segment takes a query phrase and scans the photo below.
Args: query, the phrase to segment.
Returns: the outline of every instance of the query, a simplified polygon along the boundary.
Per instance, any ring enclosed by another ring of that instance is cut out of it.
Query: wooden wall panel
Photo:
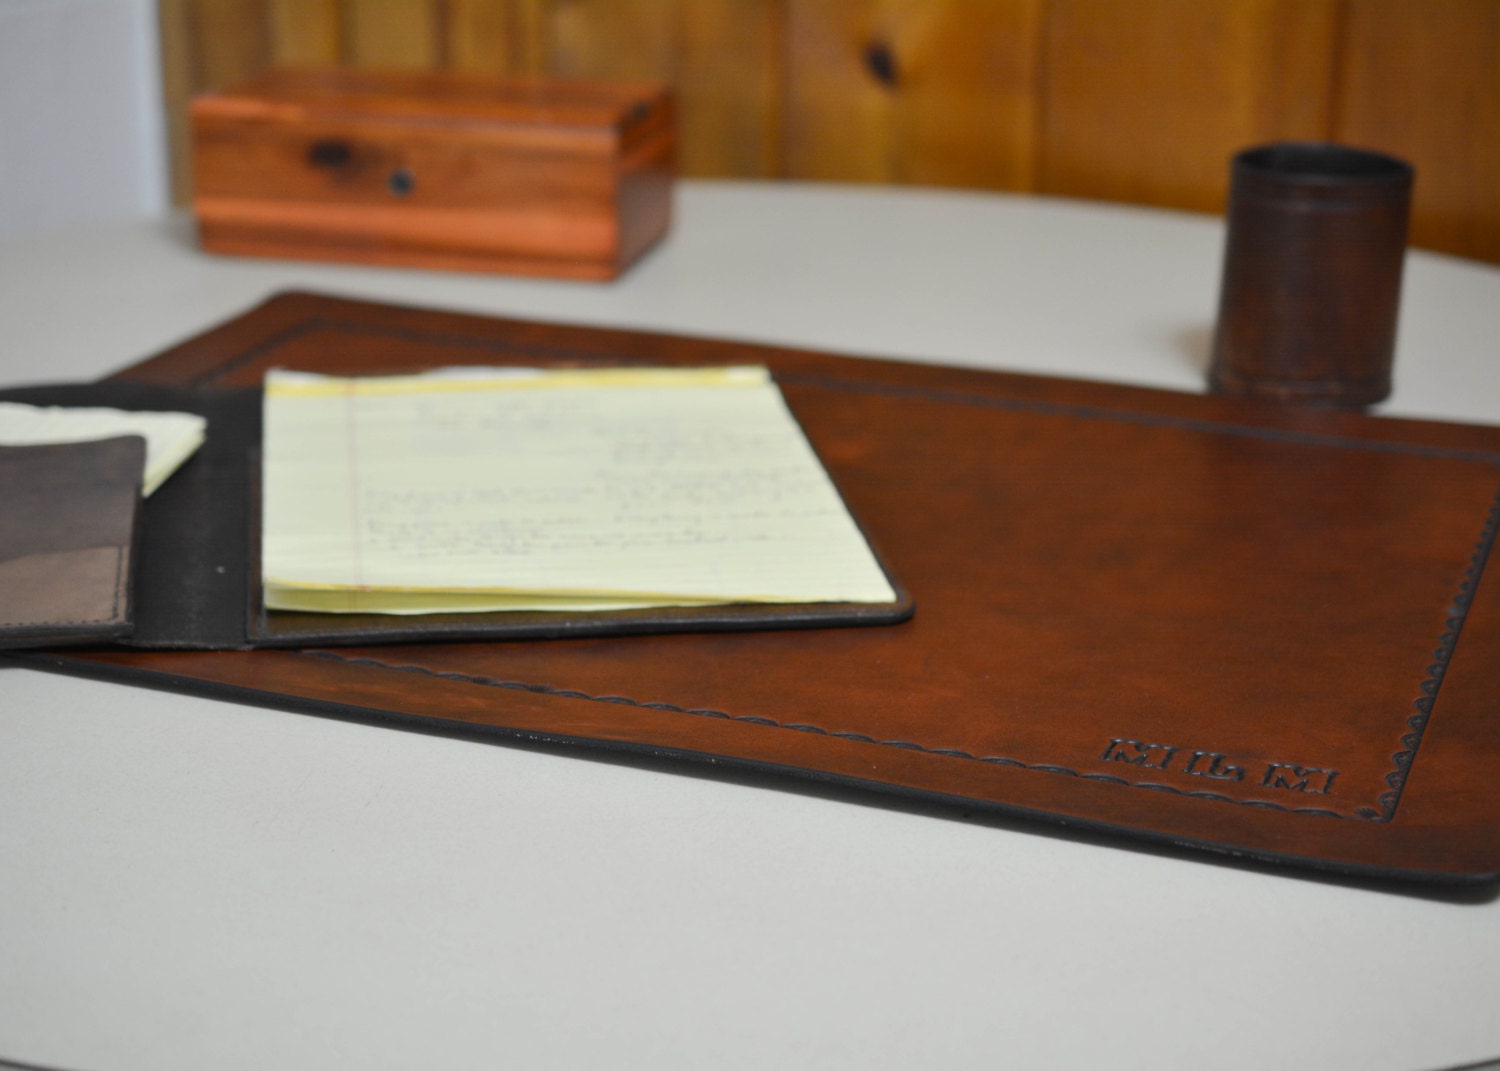
[[[270,0],[268,7],[272,61],[279,66],[320,66],[338,64],[342,58],[342,24],[338,0]]]
[[[1419,5],[1399,0],[1350,0],[1335,132],[1337,139],[1389,151],[1413,161],[1417,170],[1412,236],[1417,244],[1500,262],[1500,4],[1491,0],[1424,0]]]
[[[187,103],[199,88],[194,82],[192,57],[193,45],[187,0],[158,0],[158,16],[162,70],[162,88],[169,159],[169,174],[173,202],[180,205],[190,201],[192,189],[187,127]]]
[[[331,64],[666,80],[678,90],[681,171],[687,175],[809,178],[1022,190],[1218,211],[1224,202],[1230,153],[1249,144],[1280,138],[1331,138],[1396,151],[1419,168],[1413,238],[1423,245],[1500,261],[1500,0],[158,0],[175,197],[189,197],[185,118],[189,97],[276,64]]]
[[[447,0],[447,22],[449,67],[462,72],[500,75],[537,73],[544,69],[546,56],[545,5],[542,0]]]
[[[778,177],[784,173],[784,0],[687,0],[682,9],[682,46],[678,59],[676,85],[680,109],[679,163],[685,173],[710,177]]]
[[[1037,46],[1044,8],[1040,0],[792,0],[788,19],[787,170],[790,177],[1027,189],[1034,184],[1038,105]]]
[[[194,45],[194,81],[199,84],[219,85],[235,81],[266,68],[272,59],[269,16],[264,0],[217,0],[206,2],[192,4],[190,23]]]
[[[548,70],[556,75],[658,79],[674,85],[679,108],[679,164],[686,173],[707,176],[775,176],[781,169],[781,44],[783,0],[553,0]]]
[[[229,84],[266,68],[272,61],[270,22],[265,0],[161,0],[159,10],[165,72],[163,86],[168,108],[167,130],[171,152],[174,196],[184,201],[190,195],[191,181],[188,150],[186,104],[192,95],[207,87]]]
[[[1310,140],[1325,139],[1330,127],[1332,73],[1337,7],[1333,0],[1131,0],[1052,0],[1043,57],[1046,82],[1039,187],[1043,192],[1219,211],[1227,191],[1228,159],[1235,150],[1260,142],[1288,138]]]
[[[592,77],[645,78],[666,78],[675,73],[681,0],[559,0],[550,5],[550,48],[549,69],[555,74]]]
[[[346,59],[360,66],[389,69],[427,69],[445,66],[447,61],[445,7],[441,0],[344,0],[344,50]]]

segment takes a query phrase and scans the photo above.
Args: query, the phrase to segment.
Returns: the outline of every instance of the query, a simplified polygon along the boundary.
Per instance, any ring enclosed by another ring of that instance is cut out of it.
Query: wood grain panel
[[[1034,183],[1038,88],[1037,43],[1043,9],[1040,0],[948,0],[791,0],[788,30],[787,168],[792,177],[1026,189]]]
[[[275,64],[283,66],[318,66],[337,64],[341,58],[343,35],[341,13],[338,0],[269,0],[268,6],[271,55]]]
[[[168,110],[167,124],[172,163],[174,197],[184,202],[191,194],[191,170],[188,148],[186,107],[193,94],[235,82],[267,68],[271,61],[270,23],[265,0],[162,0],[160,10],[164,74],[163,87]]]
[[[182,205],[190,201],[192,194],[191,156],[187,128],[188,121],[187,104],[193,94],[192,31],[188,0],[158,0],[158,15],[162,71],[162,86],[172,199],[175,204]]]
[[[780,173],[781,49],[782,0],[556,0],[551,7],[549,71],[562,76],[651,79],[669,82],[676,91],[679,108],[679,163],[685,174],[763,176]]]
[[[176,199],[189,197],[185,113],[191,95],[279,64],[355,63],[363,66],[659,79],[675,85],[679,103],[679,165],[684,175],[816,178],[1025,190],[1216,211],[1222,208],[1229,155],[1248,144],[1281,138],[1332,138],[1396,151],[1419,166],[1413,236],[1419,244],[1500,262],[1500,37],[1500,0],[160,0],[164,84]]]
[[[1223,207],[1231,153],[1250,144],[1279,139],[1325,139],[1331,130],[1331,67],[1339,10],[1332,0],[1051,0],[1043,49],[1046,84],[1039,187],[1043,192],[1216,211]]]
[[[1495,0],[1424,0],[1419,5],[1400,0],[1349,0],[1343,76],[1339,87],[1336,132],[1341,141],[1389,150],[1411,161],[1417,168],[1412,235],[1415,244],[1500,262],[1500,3]]]
[[[687,0],[682,4],[676,77],[672,80],[679,97],[679,165],[685,174],[709,177],[778,177],[783,171],[784,56],[782,42],[784,7],[782,0]]]
[[[446,13],[449,67],[462,72],[500,75],[538,73],[546,67],[546,4],[541,0],[447,0]]]
[[[361,66],[391,69],[426,69],[443,66],[446,61],[446,37],[441,0],[344,0],[344,58]]]
[[[191,4],[190,21],[192,36],[192,81],[195,91],[228,85],[266,68],[271,61],[270,25],[265,0],[196,0]]]

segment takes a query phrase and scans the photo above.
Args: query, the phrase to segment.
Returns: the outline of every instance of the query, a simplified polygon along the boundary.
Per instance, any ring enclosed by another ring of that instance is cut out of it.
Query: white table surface
[[[1434,1069],[1500,1056],[1500,899],[1428,897],[1057,835],[1022,823],[995,824],[682,773],[424,735],[5,667],[0,669],[0,1058],[69,1069],[638,1067],[991,1068],[1148,1067]],[[184,219],[88,227],[0,245],[0,384],[92,379],[291,288],[494,314],[767,341],[851,352],[1200,390],[1217,290],[1223,227],[1211,217],[1043,199],[849,187],[684,183],[672,238],[617,284],[584,284],[205,257]],[[1500,269],[1416,252],[1409,256],[1391,413],[1500,423]]]

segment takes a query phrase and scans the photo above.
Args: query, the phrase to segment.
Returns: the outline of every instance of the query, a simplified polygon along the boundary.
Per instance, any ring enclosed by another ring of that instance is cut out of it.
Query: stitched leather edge
[[[119,621],[121,603],[125,588],[123,570],[127,557],[124,548],[109,547],[115,553],[114,566],[114,578],[112,586],[112,605],[108,615],[89,619],[55,620],[41,622],[23,621],[0,621],[0,629],[17,628],[23,626],[30,630],[52,630],[68,626],[79,626],[114,623]]]
[[[774,375],[778,383],[852,392],[919,398],[944,403],[1113,421],[1290,443],[1500,465],[1500,452],[1441,447],[1238,424],[1231,422],[1088,405],[986,395],[954,390],[869,383],[832,377],[791,373]],[[269,352],[301,336],[320,329],[373,336],[450,345],[454,347],[492,353],[553,359],[588,360],[612,364],[641,365],[649,362],[606,352],[532,343],[515,343],[424,329],[390,327],[315,316],[285,330],[194,379],[193,386],[206,386]]]
[[[1364,814],[1346,814],[1322,808],[1294,808],[1268,801],[1238,799],[1217,793],[1189,790],[1154,782],[1133,781],[1113,775],[1078,771],[1061,765],[1046,763],[1032,763],[1002,755],[976,755],[957,748],[933,747],[906,740],[880,740],[863,733],[831,730],[807,723],[780,722],[759,715],[736,715],[710,708],[687,708],[666,702],[638,700],[619,695],[594,695],[576,690],[451,671],[440,671],[416,664],[388,662],[368,656],[352,656],[324,648],[293,651],[301,656],[503,689],[724,720],[812,734],[933,755],[1064,776],[1285,813],[1343,819],[1384,820]]]
[[[1133,782],[1110,775],[1085,773],[1050,764],[1032,764],[1000,756],[983,757],[952,749],[930,748],[909,741],[880,741],[857,734],[835,734],[817,727],[778,723],[768,719],[681,708],[671,704],[645,703],[622,697],[593,697],[580,692],[434,671],[419,666],[387,664],[373,659],[356,659],[325,650],[305,650],[297,653],[495,686],[537,691],[563,696],[720,717],[833,736],[849,736],[864,742],[1046,772],[1289,813],[1384,822],[1394,819],[1410,767],[1415,759],[1430,713],[1500,525],[1500,494],[1498,490],[1446,621],[1414,707],[1384,780],[1390,789],[1378,798],[1376,808],[1358,807],[1351,815],[1318,808],[1292,808],[1265,801],[1242,800],[1216,793],[1194,791],[1148,782]],[[1198,418],[968,393],[951,390],[866,383],[832,377],[790,374],[775,377],[779,383],[902,397],[916,397],[943,403],[1116,421],[1214,434],[1225,434],[1278,442],[1500,465],[1500,452],[1437,447],[1243,425]],[[319,329],[429,342],[493,353],[623,363],[618,354],[531,343],[519,344],[443,331],[375,325],[315,315],[282,331],[193,379],[192,386],[204,387],[294,339]]]
[[[1413,702],[1414,712],[1407,719],[1407,732],[1401,738],[1402,748],[1391,757],[1395,768],[1384,777],[1389,789],[1378,798],[1378,812],[1360,808],[1360,816],[1390,822],[1394,817],[1412,764],[1415,758],[1448,667],[1452,659],[1477,587],[1483,574],[1500,528],[1500,489],[1497,490],[1469,562],[1445,618],[1445,630],[1439,638],[1433,661],[1427,668],[1428,675],[1420,685],[1421,696]]]

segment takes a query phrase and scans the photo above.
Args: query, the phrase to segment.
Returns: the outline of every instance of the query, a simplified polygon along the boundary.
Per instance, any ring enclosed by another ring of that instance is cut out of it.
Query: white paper
[[[146,453],[143,477],[143,494],[149,495],[202,445],[207,421],[199,415],[175,412],[129,411],[99,407],[40,407],[11,402],[0,402],[0,445],[30,445],[52,443],[95,441],[125,435],[140,435],[145,439]]]

